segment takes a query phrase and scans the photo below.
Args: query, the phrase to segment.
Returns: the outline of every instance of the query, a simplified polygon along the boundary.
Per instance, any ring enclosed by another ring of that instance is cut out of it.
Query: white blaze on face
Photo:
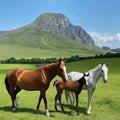
[[[85,75],[87,76],[84,76],[84,79],[86,80],[86,84],[88,87],[89,79],[89,75]]]
[[[65,75],[67,81],[68,79],[68,78],[66,70],[66,66],[64,66],[63,68]]]
[[[104,63],[102,69],[104,81],[107,82],[108,78],[108,69],[106,65]]]

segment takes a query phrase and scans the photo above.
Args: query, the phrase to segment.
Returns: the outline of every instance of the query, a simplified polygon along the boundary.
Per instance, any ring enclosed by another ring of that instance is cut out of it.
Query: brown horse
[[[47,103],[46,95],[46,91],[49,87],[49,85],[52,79],[57,75],[58,75],[64,80],[62,81],[66,81],[67,76],[66,72],[66,68],[63,61],[60,58],[59,62],[53,63],[40,68],[38,68],[35,70],[27,70],[18,68],[11,71],[6,75],[5,82],[6,88],[8,92],[11,97],[12,103],[12,110],[16,110],[17,106],[15,103],[16,101],[16,97],[17,93],[21,91],[22,89],[26,90],[33,91],[37,90],[40,91],[40,94],[37,106],[37,111],[39,110],[39,106],[42,99],[43,98],[45,106],[46,113],[49,117],[50,114],[48,110]]]

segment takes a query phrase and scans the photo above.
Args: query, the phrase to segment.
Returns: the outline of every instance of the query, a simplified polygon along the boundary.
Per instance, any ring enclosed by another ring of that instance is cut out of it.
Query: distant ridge
[[[80,41],[80,42],[92,45],[95,45],[94,40],[92,38],[82,27],[78,26],[74,26],[65,15],[61,14],[51,13],[46,13],[44,14],[43,14],[36,19],[32,24],[33,29],[37,30],[46,31],[56,34],[60,36],[62,36],[68,39],[77,40],[75,41]]]
[[[102,49],[107,50],[113,51],[116,52],[120,52],[120,48],[112,49],[110,47],[104,46],[103,45]]]

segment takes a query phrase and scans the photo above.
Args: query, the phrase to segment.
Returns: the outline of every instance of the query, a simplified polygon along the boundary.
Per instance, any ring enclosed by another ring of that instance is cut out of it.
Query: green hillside
[[[97,47],[84,44],[80,42],[67,39],[51,34],[47,32],[40,31],[36,31],[31,28],[28,26],[26,27],[20,28],[15,30],[3,32],[0,32],[0,59],[3,59],[11,57],[21,58],[26,57],[24,58],[42,57],[44,58],[49,57],[69,57],[73,55],[88,56],[104,53],[106,53],[107,52]]]

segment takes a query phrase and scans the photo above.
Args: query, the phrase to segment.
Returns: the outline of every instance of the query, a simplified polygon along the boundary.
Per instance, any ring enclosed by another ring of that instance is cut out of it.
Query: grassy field
[[[73,120],[73,119],[77,120],[81,119],[82,120],[120,120],[120,69],[120,58],[115,58],[117,59],[103,59],[89,60],[70,63],[66,64],[67,68],[67,72],[76,71],[84,72],[95,67],[99,64],[101,63],[105,63],[109,64],[109,70],[108,75],[109,79],[107,84],[104,83],[102,79],[99,80],[97,89],[95,91],[93,96],[92,105],[92,110],[90,115],[86,115],[87,105],[87,91],[83,90],[79,98],[79,108],[80,114],[78,117],[77,115],[74,107],[69,104],[66,104],[65,98],[63,94],[62,99],[62,103],[64,104],[64,108],[66,112],[66,115],[61,112],[56,112],[54,109],[54,97],[56,93],[56,91],[54,87],[53,89],[53,84],[54,80],[59,79],[59,77],[54,78],[51,82],[50,86],[47,92],[47,95],[48,105],[51,115],[51,117],[47,117],[45,114],[44,105],[42,100],[41,105],[41,111],[38,115],[36,112],[36,106],[38,101],[39,93],[38,91],[31,92],[25,91],[24,90],[19,93],[17,97],[19,102],[19,108],[16,112],[12,112],[11,109],[11,102],[10,97],[5,89],[4,80],[6,73],[12,69],[19,67],[29,69],[35,69],[35,65],[31,65],[13,64],[0,64],[0,120],[34,120],[43,119],[50,120],[54,119],[61,120]],[[60,107],[59,110],[61,110]]]

